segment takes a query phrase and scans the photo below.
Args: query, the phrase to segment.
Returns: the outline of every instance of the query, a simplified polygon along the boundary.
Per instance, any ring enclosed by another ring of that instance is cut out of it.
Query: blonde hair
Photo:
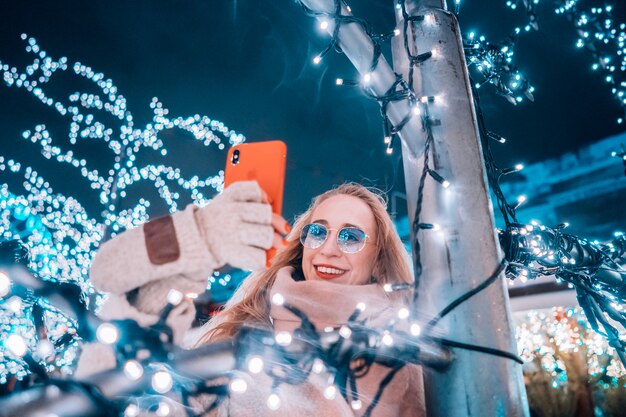
[[[382,194],[376,190],[371,190],[357,183],[345,183],[314,198],[308,210],[298,217],[287,239],[287,246],[276,255],[268,269],[248,277],[225,306],[223,310],[204,326],[205,330],[195,345],[200,345],[234,336],[243,324],[271,328],[269,314],[270,305],[269,291],[273,286],[278,270],[289,265],[297,270],[301,269],[303,249],[299,239],[302,228],[311,221],[312,212],[324,201],[334,196],[345,195],[359,198],[369,206],[374,216],[376,227],[376,242],[377,252],[373,273],[374,282],[382,286],[387,283],[412,283],[413,279],[408,260],[408,255],[395,229],[393,222],[386,210],[387,204]]]

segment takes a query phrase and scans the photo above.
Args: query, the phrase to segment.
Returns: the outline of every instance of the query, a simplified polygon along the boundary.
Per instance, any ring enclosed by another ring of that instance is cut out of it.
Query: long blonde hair
[[[412,283],[413,279],[408,260],[408,255],[395,229],[393,222],[386,210],[387,203],[382,194],[355,183],[345,183],[314,198],[308,210],[298,217],[287,239],[287,246],[276,255],[268,269],[248,277],[221,311],[207,324],[196,345],[200,345],[234,336],[243,324],[271,327],[269,312],[270,307],[269,292],[273,285],[278,271],[283,267],[290,266],[298,270],[301,269],[303,249],[299,239],[302,228],[311,221],[312,212],[324,201],[334,196],[345,195],[357,197],[366,203],[373,213],[376,225],[376,239],[377,255],[373,273],[375,282],[381,286],[387,283]]]

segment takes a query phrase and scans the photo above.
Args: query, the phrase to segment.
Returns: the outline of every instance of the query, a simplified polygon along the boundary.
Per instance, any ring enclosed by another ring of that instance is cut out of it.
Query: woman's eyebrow
[[[312,223],[316,223],[326,225],[324,226],[328,226],[329,223],[326,220],[322,219],[315,219],[317,220],[313,220]],[[360,226],[350,223],[345,223],[340,227],[352,227],[361,228]]]

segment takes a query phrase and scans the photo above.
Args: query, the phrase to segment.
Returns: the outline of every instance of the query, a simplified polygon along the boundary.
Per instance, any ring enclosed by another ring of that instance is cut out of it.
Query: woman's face
[[[347,195],[336,195],[325,200],[312,212],[311,223],[317,223],[325,225],[329,230],[327,238],[319,248],[313,249],[303,247],[302,269],[306,280],[326,280],[343,284],[361,285],[370,283],[376,259],[376,225],[373,213],[365,202],[356,197]],[[346,227],[357,227],[366,233],[368,237],[364,248],[356,253],[343,253],[337,245],[337,234],[339,229]]]

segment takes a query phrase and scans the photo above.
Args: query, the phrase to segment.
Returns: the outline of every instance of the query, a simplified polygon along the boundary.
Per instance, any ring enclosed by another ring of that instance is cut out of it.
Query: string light
[[[129,404],[126,408],[124,412],[124,416],[127,417],[136,417],[139,415],[140,411],[139,407],[135,404]]]
[[[151,100],[152,121],[142,127],[137,125],[128,103],[110,78],[79,62],[70,63],[66,57],[55,59],[40,47],[35,39],[24,34],[21,38],[25,41],[27,53],[33,54],[33,61],[22,70],[0,60],[0,77],[7,88],[18,88],[31,95],[69,122],[67,134],[71,147],[81,141],[100,141],[104,151],[110,154],[110,169],[99,170],[92,167],[90,161],[80,158],[72,151],[56,144],[56,140],[45,124],[38,124],[21,134],[21,139],[37,145],[43,158],[68,166],[93,189],[103,212],[100,218],[93,218],[76,198],[56,193],[52,185],[33,168],[17,161],[0,156],[0,171],[23,176],[23,195],[11,193],[6,184],[0,187],[0,207],[5,214],[0,220],[0,235],[4,239],[20,239],[26,244],[31,255],[31,269],[43,279],[77,283],[87,296],[96,294],[87,277],[91,260],[103,239],[144,223],[149,217],[149,211],[154,202],[143,198],[135,202],[125,201],[125,209],[119,209],[120,201],[125,199],[131,187],[141,182],[152,184],[171,212],[178,210],[180,198],[187,195],[196,204],[202,205],[223,188],[223,172],[202,178],[198,176],[184,177],[179,168],[161,164],[138,165],[138,153],[152,152],[159,157],[167,156],[167,150],[159,136],[166,130],[176,129],[186,132],[205,147],[215,147],[219,150],[246,140],[244,136],[230,129],[221,122],[205,116],[172,117],[157,97]],[[96,91],[71,93],[66,96],[48,93],[48,84],[60,73],[71,74],[75,79],[86,80]],[[1,308],[11,314],[0,314],[0,328],[7,334],[32,327],[28,320],[18,319],[23,313],[18,305],[5,302]],[[45,323],[49,332],[66,332],[74,326],[58,312],[44,307],[55,317]],[[0,383],[5,381],[9,367],[12,374],[21,378],[29,372],[23,363],[0,363]],[[54,366],[70,366],[75,359],[76,343],[68,343],[66,350],[58,352]],[[59,330],[53,329],[49,323],[56,323]],[[0,355],[4,345],[0,342]]]
[[[119,332],[116,326],[111,323],[103,323],[98,326],[96,332],[96,336],[99,341],[104,344],[108,344],[110,345],[115,343],[119,338]]]
[[[249,372],[253,374],[257,374],[261,372],[264,368],[264,363],[263,359],[259,356],[253,356],[248,359],[248,362],[247,367]]]
[[[133,380],[137,380],[142,377],[144,372],[143,367],[140,363],[135,360],[127,360],[124,366],[124,373],[129,379]]]
[[[555,14],[564,16],[573,23],[578,37],[575,42],[577,48],[583,48],[590,52],[593,58],[592,70],[600,74],[611,87],[612,94],[618,100],[623,111],[626,111],[626,99],[624,99],[626,83],[625,73],[626,69],[626,24],[616,22],[612,16],[613,6],[593,7],[588,10],[582,9],[580,0],[561,0],[552,2],[557,5],[554,10]],[[514,11],[520,6],[525,11],[528,22],[524,26],[524,33],[533,30],[539,30],[537,10],[540,4],[540,0],[527,1],[507,0],[506,5]],[[508,49],[497,57],[512,57],[512,48],[521,30],[518,27],[508,41],[502,45]],[[492,82],[500,92],[503,82],[497,75],[493,80],[486,77],[486,82]],[[524,79],[511,81],[511,87],[528,86]],[[471,45],[482,51],[488,48],[488,44]],[[624,118],[620,117],[616,121],[621,124]],[[481,71],[488,66],[482,65]],[[519,95],[514,99],[518,101]]]
[[[334,385],[330,385],[324,389],[324,393],[323,394],[326,399],[331,400],[336,399],[337,389]]]
[[[170,407],[168,403],[164,401],[160,401],[158,405],[158,407],[156,411],[157,416],[162,417],[167,416],[169,415],[171,410]]]
[[[246,382],[244,379],[240,378],[236,378],[232,380],[231,381],[229,385],[230,391],[237,394],[241,394],[246,392],[248,387]]]
[[[11,287],[11,281],[7,274],[3,272],[0,272],[0,298],[4,297],[8,294],[9,294]]]
[[[281,306],[284,304],[285,300],[281,293],[276,293],[272,296],[272,300],[271,300],[274,305]]]
[[[175,306],[181,303],[183,299],[183,293],[177,290],[173,289],[172,289],[168,292],[167,299],[168,303],[173,305]]]
[[[278,345],[281,346],[287,346],[291,344],[292,340],[292,336],[290,332],[285,331],[281,331],[276,334],[275,339]]]
[[[16,334],[11,334],[6,340],[6,345],[9,351],[14,355],[18,357],[22,357],[26,354],[27,350],[27,346],[22,337]]]
[[[154,373],[151,380],[152,387],[157,393],[163,394],[169,392],[173,386],[173,380],[172,375],[168,372],[164,370],[161,370]]]
[[[279,409],[281,405],[281,400],[277,393],[272,392],[268,397],[267,401],[267,405],[269,409],[274,411]]]

